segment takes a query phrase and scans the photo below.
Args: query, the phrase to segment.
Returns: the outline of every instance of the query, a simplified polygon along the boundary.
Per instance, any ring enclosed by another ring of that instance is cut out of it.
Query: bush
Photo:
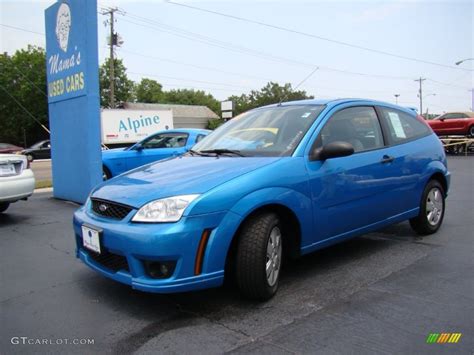
[[[224,120],[222,119],[211,119],[213,120],[209,120],[207,125],[207,129],[214,130],[224,123]]]

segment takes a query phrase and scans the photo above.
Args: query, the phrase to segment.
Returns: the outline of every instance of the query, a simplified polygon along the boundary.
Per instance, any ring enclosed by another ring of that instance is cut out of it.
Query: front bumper
[[[221,212],[189,217],[184,217],[177,223],[134,223],[130,221],[136,210],[132,210],[123,220],[119,221],[99,216],[90,211],[87,204],[75,213],[73,222],[77,247],[77,257],[94,270],[109,278],[128,285],[135,289],[149,292],[166,293],[182,292],[221,286],[224,278],[225,259],[233,234],[238,226],[239,216],[229,212]],[[85,225],[102,231],[101,236],[101,251],[126,258],[128,268],[115,271],[97,261],[93,253],[83,247],[81,226]],[[160,279],[152,278],[147,273],[145,263],[151,261],[158,262],[175,261],[176,265],[174,271],[170,277]],[[195,276],[195,265],[198,247],[204,230],[211,230],[204,254],[201,273]]]
[[[17,175],[5,177],[0,177],[0,202],[14,202],[19,200],[24,199],[32,195],[35,185],[35,180],[34,175],[31,169],[24,169],[20,175]]]

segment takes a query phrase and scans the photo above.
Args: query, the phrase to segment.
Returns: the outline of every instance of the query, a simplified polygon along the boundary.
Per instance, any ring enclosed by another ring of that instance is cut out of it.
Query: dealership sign
[[[85,7],[78,1],[71,1],[69,2],[59,2],[53,6],[54,10],[46,13],[47,58],[48,100],[51,102],[79,96],[86,94],[86,61],[83,54],[85,45],[85,38],[84,33],[81,29],[85,26]]]
[[[48,110],[51,135],[52,168],[53,178],[53,191],[55,197],[81,203],[85,201],[92,188],[101,181],[100,113],[98,67],[97,30],[97,0],[63,0],[55,3],[45,10],[46,50],[47,84],[48,92]]]

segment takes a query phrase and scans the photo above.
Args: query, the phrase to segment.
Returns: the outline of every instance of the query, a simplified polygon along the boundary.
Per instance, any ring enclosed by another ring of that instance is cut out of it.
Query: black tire
[[[109,169],[105,166],[103,166],[103,179],[104,181],[109,180],[112,176],[112,175]]]
[[[10,204],[9,202],[2,202],[4,203],[0,203],[0,213],[2,213],[7,210]]]
[[[445,192],[443,186],[436,180],[432,179],[427,184],[423,192],[420,204],[420,211],[417,217],[410,219],[410,225],[419,235],[427,235],[435,233],[440,227],[443,221],[445,212]],[[439,201],[432,198],[434,196],[429,194],[433,191],[436,195],[436,190],[439,194]],[[428,215],[430,211],[428,210],[430,204],[432,207],[432,215],[431,222]],[[441,213],[438,215],[438,211]]]
[[[263,301],[267,300],[274,296],[278,288],[280,272],[282,263],[283,237],[282,233],[283,229],[276,214],[268,212],[251,217],[245,224],[240,233],[238,243],[236,261],[236,278],[238,286],[242,295],[247,298]],[[273,253],[271,258],[267,257],[267,248],[273,245],[272,241],[279,232],[279,257],[274,254],[278,252]],[[271,277],[267,277],[267,265],[268,263],[277,274],[270,273]]]
[[[468,133],[469,137],[473,138],[474,136],[474,125],[470,127],[469,126],[469,130]]]
[[[27,154],[26,157],[27,159],[30,163],[34,161],[34,156],[31,154]]]

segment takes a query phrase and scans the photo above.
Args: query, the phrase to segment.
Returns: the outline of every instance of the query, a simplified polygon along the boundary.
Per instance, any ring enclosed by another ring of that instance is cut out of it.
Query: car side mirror
[[[443,121],[445,120],[445,118],[441,118],[438,120]]]
[[[310,155],[310,160],[325,160],[333,158],[348,156],[354,154],[354,147],[350,143],[341,141],[337,141],[326,144],[322,147],[317,148],[313,150],[313,151]]]
[[[134,148],[134,149],[138,151],[141,151],[145,148],[141,145],[143,144],[137,143]]]

